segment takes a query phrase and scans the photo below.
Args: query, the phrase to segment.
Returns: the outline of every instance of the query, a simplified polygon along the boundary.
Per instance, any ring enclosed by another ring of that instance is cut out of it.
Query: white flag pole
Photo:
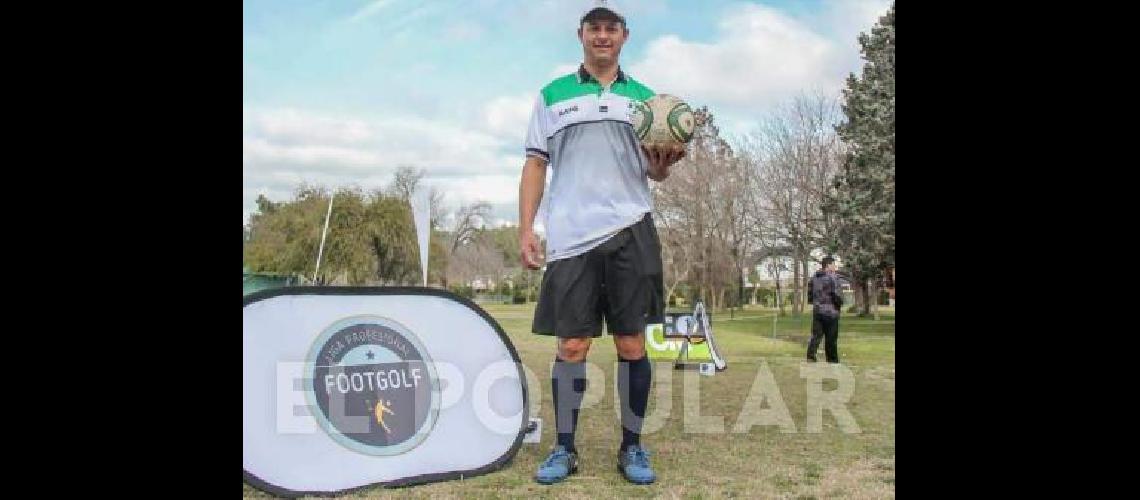
[[[327,212],[321,239],[316,266],[313,277],[313,282],[315,283],[317,278],[323,253],[323,249],[327,234],[333,203],[333,198],[335,197],[335,193],[330,194],[330,199]]]

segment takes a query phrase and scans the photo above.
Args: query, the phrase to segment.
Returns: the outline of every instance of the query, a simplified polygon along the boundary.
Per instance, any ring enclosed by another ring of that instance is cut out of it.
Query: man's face
[[[617,61],[623,44],[626,40],[628,33],[622,23],[615,21],[587,21],[582,24],[578,31],[579,38],[583,45],[585,57],[590,60],[602,63],[609,63]]]

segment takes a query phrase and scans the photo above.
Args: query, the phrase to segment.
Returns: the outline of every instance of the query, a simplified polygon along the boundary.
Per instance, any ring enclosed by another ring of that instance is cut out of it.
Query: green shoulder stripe
[[[541,92],[546,106],[550,106],[556,103],[582,96],[598,92],[599,88],[598,84],[591,82],[578,84],[577,76],[576,72],[555,79],[544,87]]]
[[[577,71],[555,79],[540,90],[546,106],[578,97],[599,93],[601,89],[598,83],[591,81],[579,84],[577,77]],[[610,90],[615,94],[623,96],[633,100],[643,101],[654,96],[655,92],[639,82],[627,76],[625,83],[615,83]]]
[[[656,93],[641,83],[627,76],[626,83],[619,85],[614,85],[612,91],[616,94],[635,100],[643,101],[653,97]]]

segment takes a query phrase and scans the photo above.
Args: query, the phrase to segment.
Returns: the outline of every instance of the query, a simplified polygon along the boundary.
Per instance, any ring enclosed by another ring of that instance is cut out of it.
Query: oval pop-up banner
[[[528,420],[527,382],[516,350],[498,323],[474,303],[443,290],[413,287],[288,287],[261,291],[243,297],[243,479],[251,485],[278,496],[333,495],[372,485],[401,486],[473,476],[497,470],[513,459],[520,446]]]

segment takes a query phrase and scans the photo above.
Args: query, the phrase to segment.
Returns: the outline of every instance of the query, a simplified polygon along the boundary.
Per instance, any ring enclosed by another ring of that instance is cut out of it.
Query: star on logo
[[[368,351],[366,354],[366,355],[369,360],[373,360],[375,356],[373,352],[372,351]]]

